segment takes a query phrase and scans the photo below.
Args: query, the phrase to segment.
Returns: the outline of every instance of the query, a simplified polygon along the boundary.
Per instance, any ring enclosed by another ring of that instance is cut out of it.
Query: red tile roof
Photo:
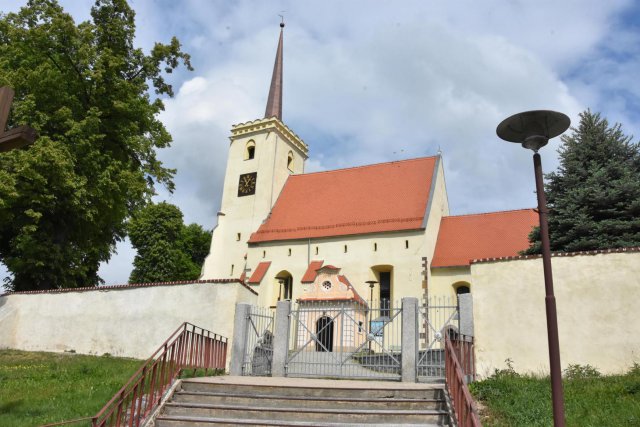
[[[314,282],[317,275],[317,271],[322,265],[324,261],[320,260],[321,261],[311,261],[306,271],[301,280],[301,283],[310,283]]]
[[[251,276],[248,281],[249,284],[259,284],[262,280],[266,273],[271,263],[270,261],[266,262],[263,262],[259,263],[256,269]]]
[[[290,176],[268,218],[250,238],[249,243],[271,241],[336,236],[391,231],[421,229],[426,210],[438,157],[421,158],[352,168]]]
[[[528,236],[534,226],[538,224],[538,214],[532,209],[519,210],[444,217],[441,222],[433,260],[430,267],[468,266],[475,259],[514,256],[529,246]]]

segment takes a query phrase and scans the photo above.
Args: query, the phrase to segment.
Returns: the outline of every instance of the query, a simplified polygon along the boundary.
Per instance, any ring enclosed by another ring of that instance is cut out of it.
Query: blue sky
[[[517,146],[500,141],[495,135],[496,124],[511,114],[532,109],[553,109],[566,113],[576,125],[579,112],[589,108],[620,124],[627,134],[640,135],[640,6],[631,0],[553,1],[394,1],[300,1],[138,0],[130,2],[137,14],[137,45],[148,50],[155,41],[168,42],[174,34],[183,44],[184,50],[191,54],[195,71],[179,70],[170,77],[177,97],[166,101],[166,110],[160,117],[174,137],[173,145],[159,154],[167,166],[178,168],[174,195],[161,191],[158,197],[180,206],[187,220],[212,229],[219,206],[231,124],[263,117],[279,29],[279,14],[285,15],[283,120],[311,147],[306,171],[324,170],[435,154],[440,148],[444,158],[446,180],[452,214],[459,214],[531,207],[536,205],[530,153]],[[101,274],[108,284],[126,283],[134,253],[125,242],[109,264],[101,267]],[[78,22],[89,18],[90,0],[59,1]],[[544,171],[556,169],[559,140],[554,140],[542,151]],[[17,10],[25,1],[3,0],[2,12]]]

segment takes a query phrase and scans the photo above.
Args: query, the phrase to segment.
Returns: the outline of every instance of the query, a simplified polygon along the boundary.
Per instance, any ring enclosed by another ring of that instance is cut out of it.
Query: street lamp
[[[279,291],[278,300],[276,301],[281,301],[282,297],[282,295],[283,287],[287,278],[282,276],[277,276],[274,278],[278,281],[279,285]],[[285,300],[286,298],[286,288],[285,290]]]
[[[369,332],[367,337],[368,339],[368,343],[369,353],[371,353],[371,341],[373,340],[372,327],[372,314],[373,294],[373,290],[376,283],[378,283],[378,282],[374,280],[370,280],[365,282],[369,285],[370,289],[369,315],[369,321],[368,332]]]
[[[500,138],[509,142],[520,143],[523,147],[535,151],[533,156],[541,240],[543,265],[546,295],[545,300],[549,354],[552,388],[552,396],[554,427],[561,427],[565,425],[558,331],[556,304],[553,287],[549,235],[548,231],[546,199],[544,193],[541,160],[538,150],[547,144],[549,139],[558,136],[567,130],[570,125],[570,120],[565,114],[553,111],[543,110],[537,110],[516,114],[502,121],[495,130]]]

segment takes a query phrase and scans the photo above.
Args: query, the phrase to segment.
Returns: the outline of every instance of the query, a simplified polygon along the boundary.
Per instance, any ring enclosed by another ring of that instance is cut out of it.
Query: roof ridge
[[[304,173],[300,174],[290,175],[291,178],[295,178],[300,177],[311,175],[326,173],[345,171],[372,167],[390,164],[397,163],[403,163],[415,161],[436,158],[440,155],[435,155],[433,156],[427,156],[419,157],[408,159],[396,160],[388,162],[382,162],[364,165],[354,166],[329,170],[312,172]]]
[[[534,207],[530,208],[528,208],[512,209],[502,210],[487,212],[472,213],[455,215],[449,215],[442,218],[444,219],[446,218],[457,217],[455,218],[462,217],[476,216],[487,215],[504,213],[515,212],[530,211],[534,211],[537,209]]]

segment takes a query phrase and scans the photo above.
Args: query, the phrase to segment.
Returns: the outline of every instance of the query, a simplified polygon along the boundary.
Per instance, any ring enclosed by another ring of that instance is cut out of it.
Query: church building
[[[258,305],[271,308],[280,300],[305,301],[309,294],[319,290],[313,285],[323,265],[339,269],[357,295],[384,304],[392,304],[404,297],[422,298],[428,290],[429,295],[454,296],[458,293],[474,292],[470,264],[476,259],[511,256],[528,247],[528,234],[539,219],[533,209],[456,216],[450,214],[442,156],[438,155],[320,172],[304,173],[309,146],[282,121],[283,63],[283,28],[282,23],[269,94],[264,118],[232,126],[221,207],[213,234],[210,252],[204,264],[201,279],[239,278],[258,292]]]

